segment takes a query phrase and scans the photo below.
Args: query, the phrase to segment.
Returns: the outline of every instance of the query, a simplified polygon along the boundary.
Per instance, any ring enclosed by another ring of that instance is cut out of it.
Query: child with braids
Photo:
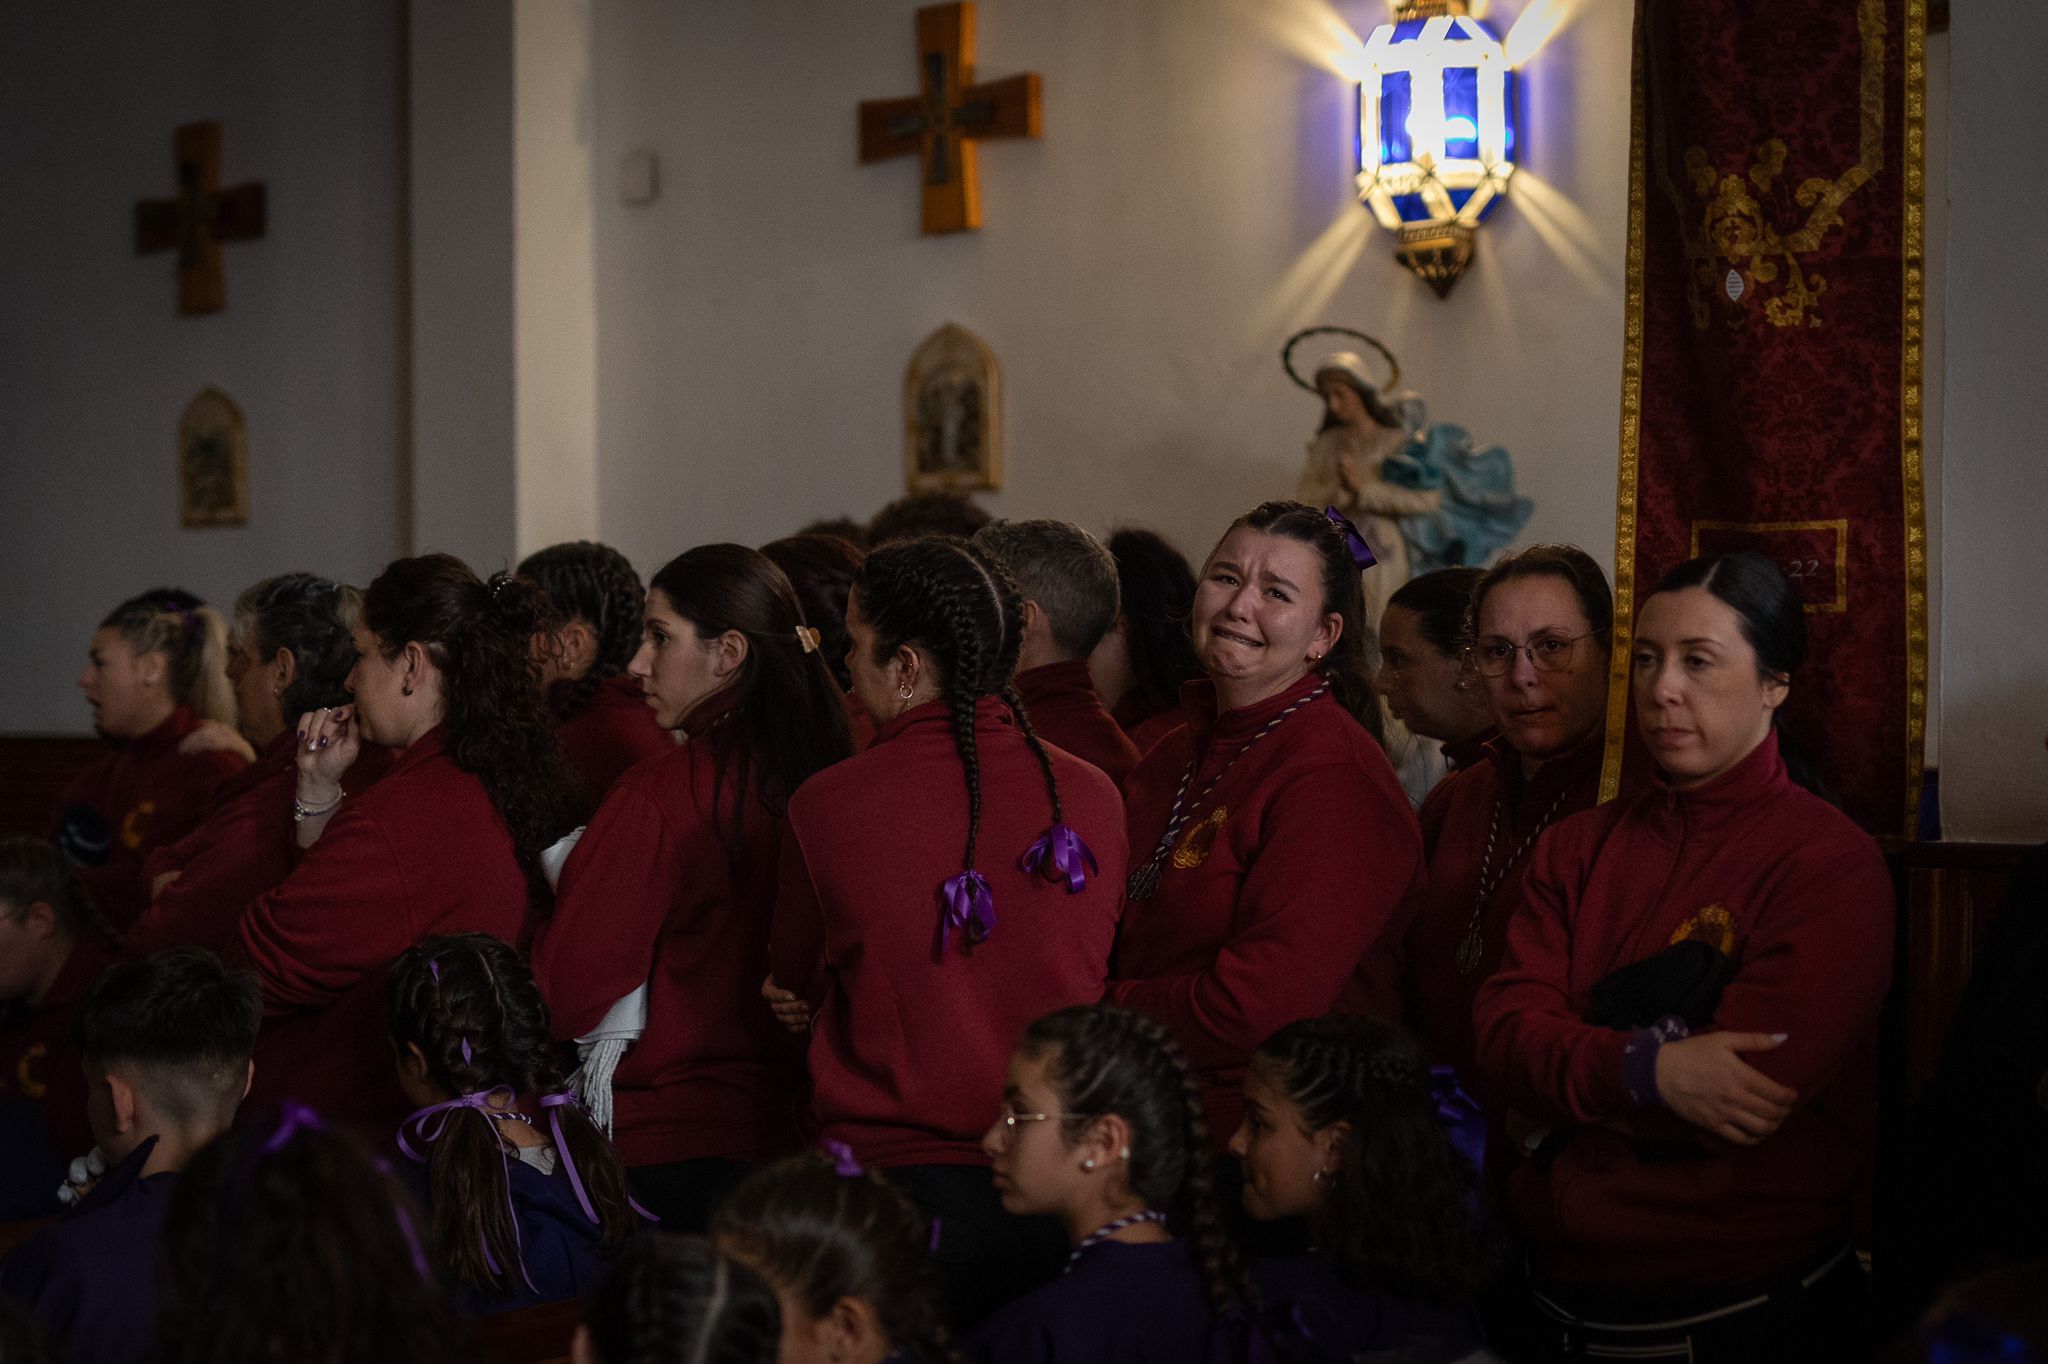
[[[1016,1035],[1047,1008],[1101,999],[1125,864],[1120,796],[1101,770],[1039,742],[1010,685],[1021,637],[1021,604],[1008,575],[965,540],[930,536],[887,543],[865,559],[848,604],[849,667],[857,694],[882,725],[868,750],[811,778],[791,799],[773,929],[770,1000],[798,1023],[816,1013],[808,1060],[822,1132],[893,1178],[942,1228],[936,1255],[955,1318],[966,1323],[1035,1282],[1034,1265],[1059,1251],[1041,1230],[1037,1250],[999,1206],[980,1141]]]
[[[571,1364],[777,1364],[781,1321],[776,1294],[751,1268],[716,1253],[703,1237],[661,1234],[640,1237],[622,1253],[618,1264],[589,1301],[587,1313],[572,1341]]]
[[[552,1044],[547,1009],[524,963],[509,946],[483,933],[427,938],[393,962],[388,981],[390,1031],[401,1086],[416,1108],[399,1127],[398,1142],[428,1215],[430,1245],[450,1274],[465,1310],[490,1313],[586,1295],[637,1222],[618,1155],[567,1090]]]
[[[71,781],[58,798],[51,838],[77,867],[89,893],[115,927],[126,928],[148,903],[142,865],[153,851],[192,832],[212,807],[219,787],[248,765],[243,754],[215,749],[186,750],[185,741],[208,720],[232,727],[236,716],[235,696],[226,673],[226,626],[219,613],[191,593],[175,588],[158,588],[125,601],[106,616],[91,637],[86,665],[76,681],[91,708],[94,727],[114,748]]]
[[[541,587],[553,605],[557,621],[546,642],[540,679],[566,758],[592,803],[601,800],[616,779],[634,764],[668,750],[672,740],[655,722],[639,682],[627,669],[641,641],[642,582],[629,561],[617,549],[587,540],[554,545],[528,556],[518,565],[517,574]]]
[[[1074,1248],[1062,1276],[995,1314],[976,1332],[969,1351],[980,1364],[1156,1364],[1250,1357],[1252,1290],[1225,1234],[1211,1182],[1211,1150],[1198,1085],[1162,1024],[1130,1009],[1099,1004],[1065,1008],[1032,1023],[1010,1060],[1001,1113],[982,1141],[1008,1212],[1057,1216]],[[1171,1217],[1186,1227],[1188,1237],[1177,1240],[1167,1228]]]
[[[754,1172],[715,1213],[710,1234],[720,1253],[748,1266],[771,1286],[779,1303],[782,1326],[780,1364],[960,1364],[931,1273],[930,1240],[934,1229],[906,1197],[876,1172],[864,1170],[845,1146],[828,1142],[831,1151],[792,1157]]]
[[[1244,1119],[1229,1144],[1245,1168],[1245,1209],[1256,1219],[1308,1218],[1315,1248],[1309,1256],[1268,1258],[1256,1275],[1284,1360],[1292,1364],[1344,1364],[1363,1355],[1405,1351],[1401,1358],[1448,1361],[1468,1358],[1480,1345],[1472,1299],[1490,1268],[1469,1208],[1476,1173],[1460,1147],[1483,1150],[1484,1126],[1471,1102],[1429,1072],[1418,1043],[1403,1028],[1377,1020],[1333,1016],[1287,1025],[1258,1048],[1244,1077]]]

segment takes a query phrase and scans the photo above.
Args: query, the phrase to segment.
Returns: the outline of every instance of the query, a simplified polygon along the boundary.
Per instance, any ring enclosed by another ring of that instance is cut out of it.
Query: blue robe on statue
[[[1404,447],[1384,461],[1380,474],[1386,482],[1417,490],[1443,489],[1439,510],[1424,514],[1399,516],[1398,525],[1409,552],[1411,577],[1446,567],[1482,565],[1517,535],[1533,513],[1533,501],[1515,494],[1511,458],[1499,445],[1476,451],[1468,431],[1450,423],[1430,423],[1416,430]]]

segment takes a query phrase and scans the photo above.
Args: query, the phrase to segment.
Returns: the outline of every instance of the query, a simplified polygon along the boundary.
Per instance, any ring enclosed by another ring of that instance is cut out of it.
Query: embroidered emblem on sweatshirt
[[[1209,816],[1189,829],[1173,854],[1172,863],[1176,869],[1191,870],[1201,866],[1211,851],[1218,834],[1228,819],[1228,807],[1218,806]]]
[[[1727,955],[1732,955],[1735,947],[1735,934],[1732,916],[1723,905],[1713,904],[1697,910],[1675,929],[1669,940],[1669,946],[1690,940],[1703,941]]]
[[[144,800],[133,808],[123,820],[120,834],[123,844],[132,851],[139,849],[146,837],[157,808],[152,800]]]
[[[48,1092],[48,1085],[35,1074],[33,1067],[47,1059],[47,1044],[38,1041],[25,1050],[18,1059],[16,1069],[17,1090],[25,1097],[34,1100],[43,1098]]]

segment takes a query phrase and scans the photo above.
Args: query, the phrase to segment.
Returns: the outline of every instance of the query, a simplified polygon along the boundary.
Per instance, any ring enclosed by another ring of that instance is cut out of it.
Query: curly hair
[[[867,1302],[896,1351],[923,1364],[960,1364],[942,1309],[928,1251],[930,1226],[904,1195],[874,1171],[842,1176],[832,1157],[813,1153],[788,1158],[757,1170],[744,1180],[712,1215],[710,1234],[719,1251],[742,1261],[795,1300],[813,1320],[823,1316],[843,1297]]]
[[[1332,1016],[1289,1024],[1266,1041],[1254,1055],[1252,1066],[1295,1105],[1308,1132],[1348,1123],[1340,1161],[1310,1222],[1319,1249],[1334,1258],[1343,1277],[1355,1286],[1387,1292],[1397,1297],[1454,1304],[1468,1300],[1486,1280],[1492,1265],[1469,1208],[1476,1175],[1439,1125],[1428,1084],[1429,1070],[1419,1043],[1403,1028],[1374,1018]]]
[[[350,629],[361,603],[358,591],[310,573],[287,573],[262,580],[242,592],[235,602],[235,624],[257,661],[268,660],[281,650],[291,654],[295,670],[294,680],[283,690],[278,702],[288,728],[295,717],[320,708],[342,706],[349,698],[344,682],[356,659]]]
[[[1048,1078],[1067,1113],[1120,1116],[1131,1129],[1127,1176],[1132,1193],[1148,1208],[1170,1214],[1186,1230],[1197,1250],[1209,1304],[1219,1316],[1256,1306],[1256,1292],[1229,1239],[1213,1188],[1209,1133],[1199,1083],[1166,1028],[1151,1016],[1117,1005],[1099,1004],[1066,1007],[1033,1021],[1019,1042],[1019,1053],[1043,1060]],[[1060,1133],[1068,1145],[1078,1144],[1085,1130],[1062,1124]]]
[[[785,573],[796,593],[806,623],[819,631],[821,638],[820,652],[842,691],[851,691],[851,680],[846,661],[850,643],[844,621],[849,594],[866,552],[840,535],[803,533],[762,545],[761,553]]]
[[[1112,533],[1106,545],[1117,566],[1121,613],[1132,675],[1131,693],[1118,707],[1146,716],[1177,708],[1181,685],[1204,675],[1188,633],[1196,584],[1192,569],[1177,549],[1153,531],[1127,527]]]
[[[1009,574],[969,542],[952,536],[929,536],[891,542],[870,552],[853,587],[863,617],[874,633],[873,660],[879,667],[905,643],[923,651],[936,671],[952,718],[955,746],[963,768],[970,814],[962,869],[975,868],[981,809],[976,710],[980,696],[995,695],[1008,706],[1043,772],[1055,825],[1063,821],[1063,805],[1049,754],[1036,733],[1011,682],[1020,646],[1021,601]]]
[[[419,1047],[433,1085],[453,1098],[505,1086],[524,1100],[561,1091],[566,1084],[552,1039],[548,1010],[529,969],[514,949],[485,933],[467,933],[426,938],[393,961],[386,983],[389,1034],[395,1048]],[[427,1163],[432,1245],[459,1282],[490,1293],[515,1293],[519,1284],[519,1253],[496,1126],[479,1111],[457,1110],[431,1149]],[[574,1163],[599,1219],[604,1247],[621,1245],[637,1220],[629,1202],[624,1167],[612,1145],[578,1105],[557,1109],[568,1150],[557,1154]]]
[[[1381,703],[1374,686],[1370,629],[1366,622],[1361,573],[1353,559],[1344,531],[1318,510],[1296,501],[1277,500],[1264,503],[1232,522],[1224,537],[1241,527],[1294,540],[1313,548],[1321,559],[1322,612],[1339,614],[1343,623],[1338,641],[1316,667],[1339,703],[1383,747],[1385,742]]]
[[[392,659],[410,642],[418,642],[443,674],[444,729],[447,751],[458,768],[477,777],[510,835],[534,905],[545,910],[553,896],[540,861],[541,852],[583,821],[585,810],[581,788],[569,768],[540,695],[531,639],[553,628],[554,612],[544,592],[531,582],[500,572],[485,582],[459,560],[443,553],[394,561],[372,582],[363,597],[362,622]]]
[[[991,520],[989,514],[964,495],[944,492],[923,492],[909,495],[888,504],[875,514],[867,529],[867,547],[872,550],[892,541],[931,535],[955,535],[968,538]]]
[[[720,788],[730,775],[734,791],[734,826],[720,831],[736,871],[742,854],[740,823],[750,794],[778,816],[797,787],[816,772],[851,755],[853,746],[846,704],[818,649],[809,647],[798,633],[807,623],[790,580],[761,552],[736,544],[711,544],[686,551],[656,573],[648,586],[705,641],[737,630],[749,643],[745,660],[728,688],[734,702],[727,719],[701,736],[718,757],[711,809],[715,827],[725,806]]]
[[[227,675],[227,627],[219,613],[197,596],[178,587],[155,588],[121,603],[100,622],[99,628],[116,630],[136,656],[158,651],[165,657],[170,696],[177,705],[190,706],[199,716],[233,726],[237,712],[233,687]]]
[[[705,1237],[655,1234],[637,1238],[589,1300],[584,1322],[600,1364],[775,1364],[782,1318],[773,1289],[743,1263],[716,1254]]]
[[[553,704],[557,720],[568,720],[584,710],[605,680],[625,673],[641,640],[644,590],[640,576],[623,554],[609,546],[585,540],[554,545],[530,555],[517,566],[517,575],[538,585],[546,594],[563,624],[578,619],[591,630],[597,641],[596,656],[587,672],[559,692]]]
[[[413,1233],[413,1209],[391,1176],[349,1137],[325,1127],[308,1111],[289,1105],[216,1138],[191,1161],[172,1189],[158,1256],[158,1361],[165,1364],[438,1364],[475,1357],[470,1333],[446,1294],[429,1279]]]

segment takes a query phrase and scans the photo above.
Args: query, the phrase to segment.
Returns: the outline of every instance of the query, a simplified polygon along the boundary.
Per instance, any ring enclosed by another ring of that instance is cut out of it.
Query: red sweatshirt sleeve
[[[816,1008],[823,998],[825,925],[821,905],[798,828],[793,816],[783,842],[779,868],[776,905],[771,926],[770,947],[771,974],[778,987],[795,993]]]
[[[285,881],[256,899],[242,915],[238,930],[242,947],[262,986],[267,1013],[273,1016],[326,1005],[406,949],[418,936],[409,920],[411,904],[401,867],[381,828],[371,819],[352,818],[346,809],[335,817]]]
[[[614,787],[563,867],[553,913],[538,933],[533,952],[535,973],[553,1016],[553,1028],[558,1040],[571,1040],[592,1030],[617,1001],[648,981],[656,949],[674,897],[673,877],[680,863],[659,808],[636,786]]]
[[[1258,1045],[1287,1022],[1328,1012],[1366,955],[1399,919],[1398,911],[1418,875],[1420,844],[1407,809],[1391,810],[1383,794],[1353,766],[1331,765],[1310,770],[1287,782],[1263,811],[1264,839],[1240,889],[1239,928],[1206,971],[1112,982],[1111,1000],[1150,1013],[1171,1027],[1195,1069],[1240,1066]]]
[[[1623,1069],[1629,1034],[1584,1023],[1570,1007],[1567,989],[1571,939],[1571,907],[1566,887],[1576,883],[1572,858],[1552,830],[1544,834],[1533,848],[1521,906],[1509,922],[1501,967],[1477,992],[1473,1009],[1478,1057],[1486,1077],[1519,1108],[1544,1120],[1590,1122],[1630,1111]]]

